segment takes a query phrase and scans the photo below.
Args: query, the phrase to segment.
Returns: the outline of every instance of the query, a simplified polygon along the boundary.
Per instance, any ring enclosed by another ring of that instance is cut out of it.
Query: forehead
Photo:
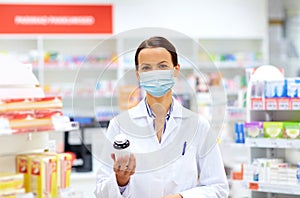
[[[140,51],[138,58],[139,64],[145,64],[156,63],[164,61],[171,63],[172,63],[172,58],[170,53],[164,48],[159,47],[157,48],[146,48]]]

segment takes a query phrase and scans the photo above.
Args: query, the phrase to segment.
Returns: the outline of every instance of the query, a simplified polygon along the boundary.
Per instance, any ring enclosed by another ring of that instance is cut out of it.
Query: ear
[[[140,76],[138,71],[136,69],[135,73],[138,80],[139,82],[140,80]]]
[[[180,64],[176,64],[178,65],[174,66],[174,77],[178,77],[180,70]]]

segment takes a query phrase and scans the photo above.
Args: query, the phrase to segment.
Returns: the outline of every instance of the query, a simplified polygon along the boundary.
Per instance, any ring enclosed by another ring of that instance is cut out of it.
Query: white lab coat
[[[115,174],[111,165],[104,164],[98,169],[95,194],[97,198],[160,198],[166,195],[179,193],[185,198],[200,198],[204,197],[211,198],[217,197],[222,198],[228,197],[228,185],[220,152],[214,136],[210,136],[209,131],[209,125],[207,121],[196,114],[183,107],[174,99],[173,110],[167,123],[165,131],[159,144],[153,128],[153,120],[148,115],[144,100],[141,101],[137,106],[122,114],[112,119],[107,131],[107,137],[111,142],[117,134],[122,133],[126,134],[131,143],[130,147],[131,151],[136,157],[136,173],[131,176],[129,183],[122,195],[117,184]],[[129,129],[127,127],[131,122],[142,126],[148,126],[148,136],[144,134],[142,138],[138,136],[139,128],[137,127]],[[183,141],[187,142],[186,150],[183,156]],[[136,134],[128,134],[128,130],[133,130],[138,129]],[[130,117],[130,121],[119,119],[125,116]],[[173,144],[169,150],[162,150]],[[105,153],[105,155],[110,155],[110,153]],[[188,136],[185,134],[193,134]]]

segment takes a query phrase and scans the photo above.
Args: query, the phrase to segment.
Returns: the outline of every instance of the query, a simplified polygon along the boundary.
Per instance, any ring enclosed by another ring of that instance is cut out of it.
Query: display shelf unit
[[[126,83],[133,84],[138,84],[135,79],[133,57],[136,48],[143,39],[147,38],[147,34],[152,37],[152,32],[147,32],[144,36],[133,34],[118,38],[108,35],[91,35],[87,34],[79,35],[27,35],[21,38],[16,35],[1,35],[0,50],[13,56],[20,61],[32,64],[34,72],[38,78],[41,85],[45,88],[45,92],[53,93],[63,95],[63,101],[65,105],[64,112],[71,113],[74,106],[73,101],[85,94],[77,93],[81,91],[83,86],[90,93],[86,95],[95,99],[88,102],[93,103],[108,104],[116,109],[118,106],[117,101],[110,102],[111,98],[106,95],[94,98],[97,80],[116,80],[118,85]],[[258,66],[265,61],[265,42],[264,38],[202,38],[190,39],[180,36],[161,32],[172,41],[177,48],[180,62],[182,66],[182,78],[193,75],[201,75],[212,71],[212,65],[216,65],[216,69],[222,73],[224,78],[233,78],[237,75],[242,76],[245,68]],[[89,116],[93,116],[94,109],[88,105],[86,107],[81,103],[85,100],[78,99],[76,103],[80,108],[84,108],[86,112],[90,112]],[[228,95],[231,100],[237,100],[238,95],[231,91]],[[184,88],[177,92],[181,94],[191,87],[186,82]],[[117,61],[112,63],[111,60],[117,57]],[[67,98],[72,94],[74,100]],[[116,97],[115,93],[110,97]],[[192,104],[197,104],[193,100]],[[76,84],[74,88],[74,81]]]
[[[16,162],[15,158],[17,154],[24,153],[41,152],[49,148],[49,134],[59,132],[69,131],[78,129],[78,123],[74,122],[68,122],[64,119],[59,125],[54,125],[54,129],[45,131],[34,127],[30,127],[31,129],[26,132],[14,134],[14,130],[6,130],[4,134],[0,129],[0,143],[1,147],[0,154],[0,172],[15,172]],[[0,73],[1,77],[0,96],[1,99],[9,99],[32,98],[41,98],[45,97],[44,93],[40,86],[38,81],[32,71],[31,67],[26,66],[11,58],[6,56],[0,56]],[[8,129],[10,129],[10,125],[8,125]]]
[[[299,112],[298,110],[259,110],[251,109],[251,92],[252,86],[254,82],[259,82],[279,80],[283,80],[284,78],[282,74],[276,67],[272,66],[263,66],[260,68],[258,68],[250,79],[248,86],[247,95],[247,122],[256,121],[300,121]],[[245,138],[245,145],[250,148],[250,155],[249,157],[250,163],[257,158],[280,158],[292,165],[295,165],[295,161],[300,160],[295,153],[295,151],[299,153],[299,139],[261,138]],[[269,197],[283,198],[298,197],[300,192],[299,189],[300,186],[296,184],[295,185],[281,184],[274,184],[274,182],[266,183],[256,183],[251,182],[249,187],[249,183],[245,182],[245,187],[250,190],[254,188],[252,191],[252,198]]]

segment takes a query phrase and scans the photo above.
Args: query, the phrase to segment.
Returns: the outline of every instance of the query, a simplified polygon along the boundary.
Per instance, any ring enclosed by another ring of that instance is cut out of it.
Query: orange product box
[[[278,99],[272,98],[265,98],[265,109],[268,110],[278,110]]]
[[[18,111],[29,109],[26,107],[32,103],[32,99],[18,98],[20,99],[1,99],[0,102],[0,112]]]
[[[291,110],[291,102],[289,98],[279,98],[277,99],[278,105],[278,110]]]
[[[46,96],[48,97],[38,98],[34,98],[34,105],[35,109],[50,109],[54,108],[57,109],[61,109],[62,107],[62,97],[60,96]]]
[[[61,109],[43,109],[41,110],[35,110],[34,113],[35,118],[51,118],[53,116],[62,116],[63,114]]]
[[[58,109],[62,109],[62,97],[58,96],[53,97],[33,98],[8,99],[1,99],[0,102],[0,112],[19,111],[31,110],[42,109],[50,109],[54,108]]]
[[[28,117],[35,117],[35,115],[33,111],[10,111],[6,112],[2,112],[0,113],[0,117],[3,118],[10,120],[19,119],[24,119]]]
[[[53,130],[54,128],[51,118],[43,118],[37,119],[33,117],[28,116],[25,118],[21,119],[17,119],[9,120],[9,124],[11,129],[17,133],[32,131],[38,131]]]
[[[291,101],[291,109],[294,110],[300,110],[300,98],[292,98]]]
[[[265,106],[264,107],[263,99],[261,98],[251,98],[251,109],[254,110],[264,110]]]
[[[58,155],[57,153],[58,171],[58,178],[57,183],[58,181],[58,186],[60,189],[64,189],[70,186],[70,181],[72,166],[72,155],[68,153],[59,153]]]

